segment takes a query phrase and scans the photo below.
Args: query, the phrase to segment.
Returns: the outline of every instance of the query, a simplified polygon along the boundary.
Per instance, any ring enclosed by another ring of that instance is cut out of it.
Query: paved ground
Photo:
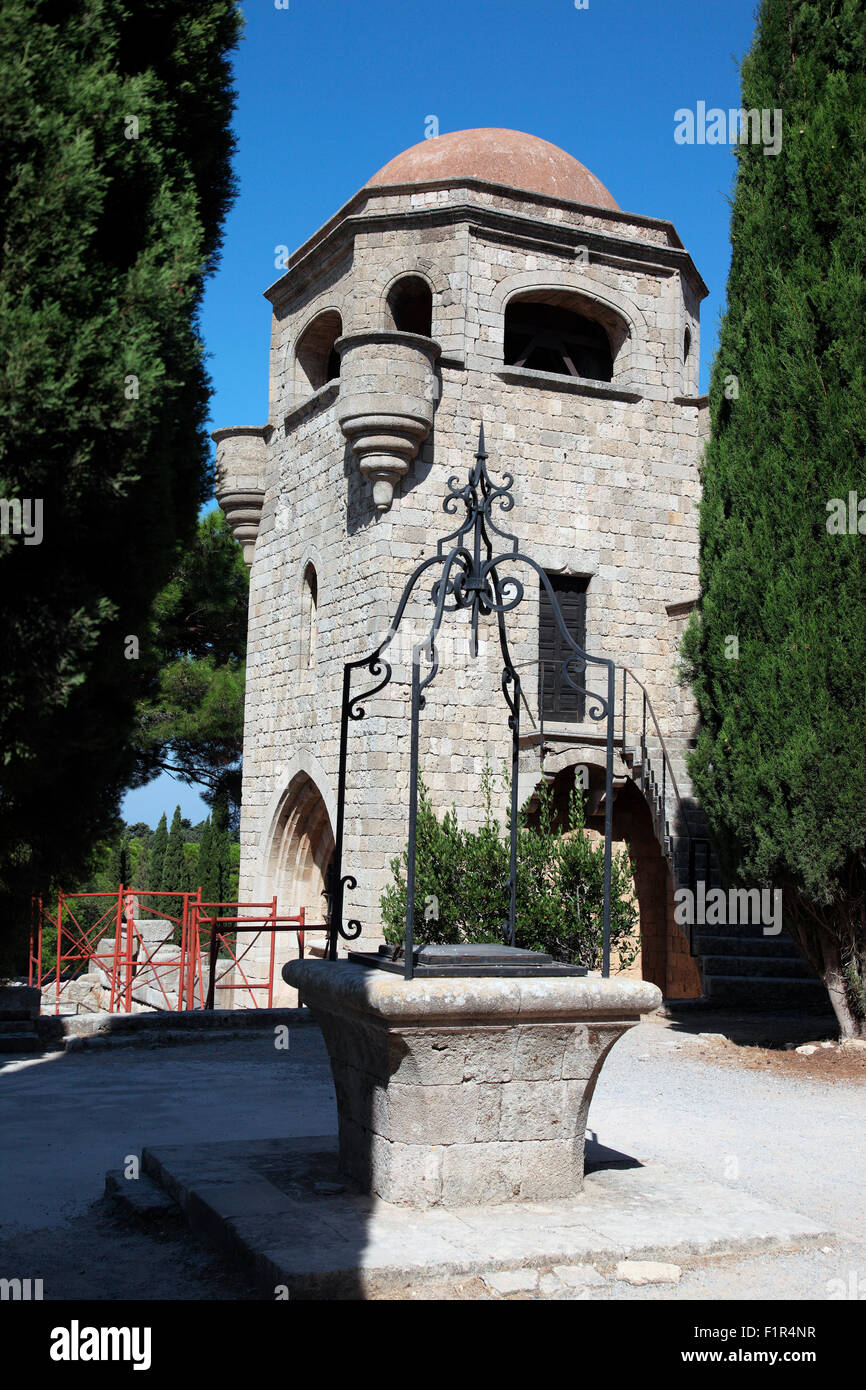
[[[278,1050],[270,1036],[171,1047],[111,1049],[8,1060],[0,1069],[0,1277],[44,1278],[46,1298],[249,1298],[255,1292],[169,1220],[152,1230],[125,1224],[108,1212],[101,1198],[105,1173],[148,1146],[226,1139],[251,1139],[334,1132],[335,1110],[326,1053],[316,1030],[292,1031],[288,1051]],[[510,1298],[795,1299],[866,1295],[866,1167],[862,1159],[866,1126],[866,1071],[836,1079],[735,1064],[732,1045],[707,1041],[648,1022],[618,1043],[605,1066],[589,1119],[599,1142],[637,1158],[743,1190],[831,1226],[839,1241],[821,1250],[718,1262],[684,1270],[679,1284],[634,1288],[613,1278],[582,1289],[537,1288],[509,1293]],[[476,1280],[457,1280],[438,1288],[408,1289],[405,1296],[502,1297]]]

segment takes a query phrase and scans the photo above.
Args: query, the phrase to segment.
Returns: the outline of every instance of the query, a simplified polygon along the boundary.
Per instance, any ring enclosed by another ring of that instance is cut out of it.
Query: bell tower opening
[[[508,303],[505,314],[504,363],[563,376],[608,382],[613,379],[613,354],[609,337],[603,325],[570,305],[541,299],[520,297]]]

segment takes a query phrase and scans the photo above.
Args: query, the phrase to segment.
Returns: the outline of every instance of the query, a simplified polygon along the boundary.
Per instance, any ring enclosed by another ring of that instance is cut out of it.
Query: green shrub
[[[531,825],[525,808],[520,814],[517,846],[516,945],[549,954],[558,961],[600,969],[603,943],[603,842],[592,843],[584,831],[583,793],[576,789],[570,797],[567,828],[557,827],[551,789],[545,785],[537,793],[539,808]],[[420,785],[417,823],[414,931],[415,945],[502,942],[509,904],[509,827],[502,830],[492,811],[493,779],[488,769],[483,778],[485,817],[476,831],[460,829],[454,808],[438,821],[425,786]],[[631,896],[631,866],[626,850],[613,858],[611,881],[611,945],[624,968],[633,962],[637,951],[632,936],[638,914]],[[390,862],[394,881],[381,897],[386,942],[397,946],[404,942],[408,850]]]

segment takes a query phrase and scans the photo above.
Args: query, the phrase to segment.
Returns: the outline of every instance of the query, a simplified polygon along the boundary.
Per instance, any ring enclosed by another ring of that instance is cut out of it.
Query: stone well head
[[[298,991],[321,1027],[329,1053],[337,1100],[341,1171],[360,1188],[398,1205],[457,1207],[518,1201],[563,1199],[579,1193],[583,1187],[585,1130],[590,1103],[603,1062],[617,1039],[662,1001],[657,987],[641,981],[560,975],[418,977],[411,980],[349,961],[304,960],[287,963],[282,975]]]

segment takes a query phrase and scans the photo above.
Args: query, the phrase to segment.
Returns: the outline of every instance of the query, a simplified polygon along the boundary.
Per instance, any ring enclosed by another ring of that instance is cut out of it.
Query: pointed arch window
[[[306,566],[303,580],[301,622],[301,661],[302,669],[310,669],[316,666],[317,639],[318,631],[317,619],[318,599],[318,585],[315,567],[311,563]]]

